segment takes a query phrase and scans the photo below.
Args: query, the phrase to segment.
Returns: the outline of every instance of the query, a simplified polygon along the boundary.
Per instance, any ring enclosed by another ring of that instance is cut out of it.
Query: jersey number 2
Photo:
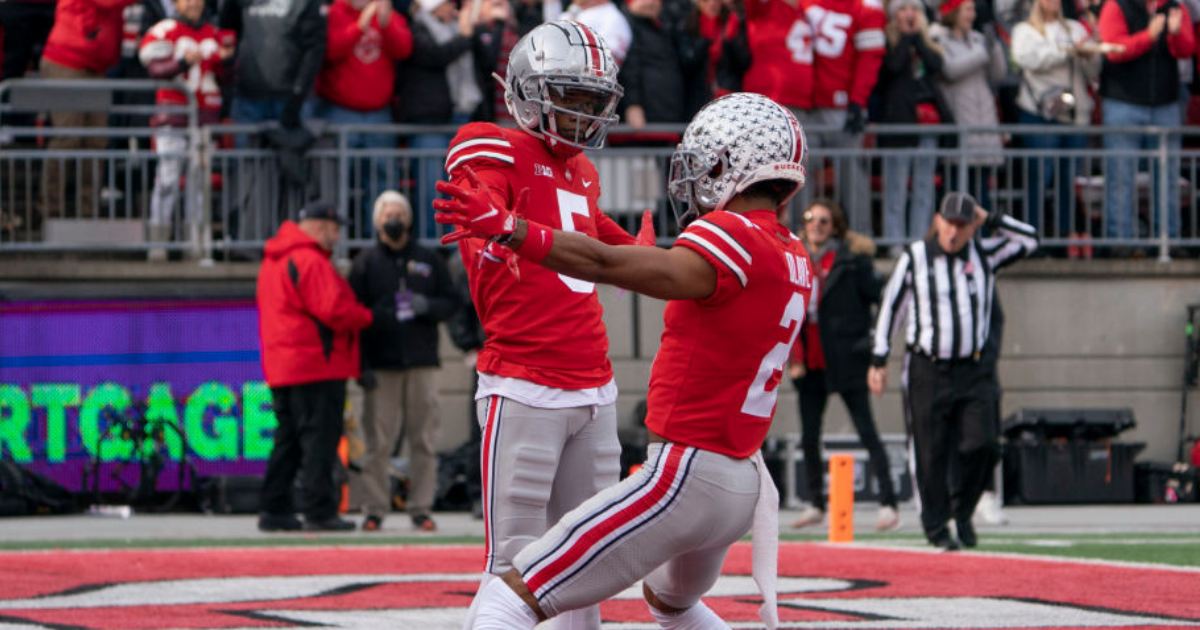
[[[785,308],[779,326],[791,330],[788,341],[777,343],[761,361],[755,378],[752,382],[741,410],[744,414],[766,418],[771,416],[776,404],[779,383],[775,380],[775,386],[768,389],[767,384],[772,381],[777,373],[781,373],[800,329],[806,310],[804,296],[799,293],[794,293]]]

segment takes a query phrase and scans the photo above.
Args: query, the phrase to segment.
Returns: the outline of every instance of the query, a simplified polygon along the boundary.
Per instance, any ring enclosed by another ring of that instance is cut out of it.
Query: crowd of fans
[[[460,124],[471,120],[510,121],[494,76],[505,74],[508,54],[520,36],[544,21],[565,16],[585,23],[603,35],[621,66],[621,118],[636,130],[653,123],[683,123],[715,96],[742,90],[762,93],[789,107],[805,127],[840,131],[809,135],[810,147],[863,147],[866,122],[989,125],[1006,122],[1063,127],[1097,125],[1179,125],[1185,121],[1193,75],[1200,0],[282,0],[56,0],[0,0],[1,79],[37,74],[49,78],[155,77],[180,79],[197,92],[203,121],[276,122],[290,130],[310,118],[342,123]],[[895,240],[926,231],[935,205],[935,159],[919,152],[890,154],[883,162],[882,236]],[[1049,237],[1077,236],[1076,193],[1060,182],[1046,204],[1052,182],[1073,181],[1082,160],[1059,157],[1030,159],[1025,176],[1025,218]],[[1012,137],[983,133],[966,136],[969,181],[959,182],[956,168],[946,189],[969,190],[987,207],[1005,146],[1076,149],[1088,145],[1089,135],[1065,131]],[[1117,155],[1106,159],[1106,237],[1133,238],[1136,159]],[[838,162],[833,190],[857,229],[870,229],[869,187],[854,184],[869,175],[869,165],[857,158]],[[150,224],[163,226],[177,198],[178,161],[163,159]],[[50,161],[42,174],[41,214],[67,213],[58,162]],[[880,134],[875,141],[879,147],[937,147],[947,139],[927,134]],[[441,171],[431,162],[414,176],[418,213],[425,213]],[[1154,136],[1111,133],[1092,141],[1114,150],[1154,148]],[[53,125],[74,127],[106,125],[104,115],[58,111],[49,116]],[[450,137],[433,132],[398,140],[416,148],[445,148]],[[349,139],[354,149],[396,145],[397,137],[362,133]],[[91,216],[88,168],[84,165],[76,216]],[[1179,234],[1179,186],[1169,186],[1170,235]],[[55,137],[50,148],[86,148],[105,139]],[[156,144],[168,153],[181,151],[179,134],[162,134]],[[672,140],[646,132],[625,137],[628,143]],[[814,161],[810,174],[820,182],[824,161]],[[159,102],[178,102],[182,96],[163,91]],[[388,164],[377,158],[368,169],[382,172]],[[153,124],[178,125],[180,120],[155,120]]]

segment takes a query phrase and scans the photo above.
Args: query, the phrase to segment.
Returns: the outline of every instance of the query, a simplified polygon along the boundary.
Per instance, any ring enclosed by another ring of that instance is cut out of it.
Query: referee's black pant
[[[915,480],[920,499],[922,524],[927,538],[932,541],[948,534],[948,521],[952,518],[969,522],[998,457],[998,424],[996,404],[998,394],[995,379],[974,359],[935,361],[923,355],[910,352],[908,358],[905,399],[915,459]]]

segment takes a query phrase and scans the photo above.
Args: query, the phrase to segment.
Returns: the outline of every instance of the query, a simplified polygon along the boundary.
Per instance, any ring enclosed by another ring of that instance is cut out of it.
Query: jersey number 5
[[[775,409],[778,390],[779,379],[791,348],[800,330],[800,325],[803,321],[806,309],[804,297],[799,293],[794,293],[785,308],[779,326],[791,330],[788,341],[777,343],[761,361],[755,378],[752,382],[741,410],[745,414],[757,417],[770,417]],[[767,388],[768,382],[773,382],[775,386]]]
[[[560,215],[561,229],[567,232],[576,232],[573,215],[580,215],[587,217],[589,213],[586,197],[560,189],[557,189],[557,195]],[[591,293],[594,289],[594,283],[571,277],[560,273],[559,276],[562,282],[572,291],[578,293]]]

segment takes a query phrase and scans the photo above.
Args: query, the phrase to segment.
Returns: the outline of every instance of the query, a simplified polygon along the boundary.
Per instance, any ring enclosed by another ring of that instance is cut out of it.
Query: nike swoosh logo
[[[499,211],[493,207],[489,212],[481,215],[472,220],[473,222],[483,220],[499,214]]]
[[[585,188],[590,187],[590,186],[593,182],[585,180],[582,180],[583,185]]]

